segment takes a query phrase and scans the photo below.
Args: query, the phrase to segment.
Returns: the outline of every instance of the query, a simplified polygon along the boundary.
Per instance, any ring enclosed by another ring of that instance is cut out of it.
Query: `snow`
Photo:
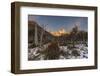
[[[59,46],[59,49],[65,53],[64,57],[63,55],[61,55],[59,57],[59,59],[83,59],[83,58],[87,59],[88,57],[88,47],[83,44],[78,44],[74,46],[77,48],[72,49],[68,49],[68,46]],[[45,50],[48,46],[50,44],[45,44],[45,45],[41,47],[37,47],[29,49],[28,48],[29,52],[28,50],[28,56],[29,60],[40,60],[44,60],[44,54],[41,54],[40,52]],[[35,59],[33,58],[35,57],[37,56],[37,58]],[[73,52],[74,51],[76,52]],[[74,55],[74,53],[75,53],[75,54]],[[79,55],[78,56],[78,54],[79,54]]]

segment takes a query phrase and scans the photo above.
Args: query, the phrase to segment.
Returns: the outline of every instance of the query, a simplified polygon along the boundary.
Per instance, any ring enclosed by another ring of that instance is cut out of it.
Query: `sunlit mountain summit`
[[[60,30],[53,32],[51,32],[52,35],[57,36],[61,36],[65,34],[68,34],[68,32],[66,32],[64,28],[61,28]]]

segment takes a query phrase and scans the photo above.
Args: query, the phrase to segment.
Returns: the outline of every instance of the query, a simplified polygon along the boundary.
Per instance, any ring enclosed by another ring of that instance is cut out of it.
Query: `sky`
[[[42,25],[46,25],[47,31],[52,32],[59,31],[57,30],[63,29],[67,32],[70,32],[75,25],[79,26],[79,29],[84,31],[88,31],[88,18],[86,17],[78,17],[64,16],[51,16],[37,15],[28,15],[28,19],[29,21],[33,21],[37,22],[42,28]]]

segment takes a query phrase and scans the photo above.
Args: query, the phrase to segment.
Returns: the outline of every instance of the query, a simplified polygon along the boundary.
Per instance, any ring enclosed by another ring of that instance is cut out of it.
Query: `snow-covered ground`
[[[88,47],[84,46],[84,44],[75,45],[76,48],[73,49],[71,50],[69,50],[67,46],[60,46],[60,49],[64,51],[65,53],[69,53],[64,57],[63,56],[60,56],[61,57],[61,59],[66,59],[67,58],[67,59],[83,59],[83,58],[88,58]],[[79,55],[79,56],[75,56],[72,54],[73,53],[73,50],[76,50]],[[65,57],[67,57],[65,58]]]
[[[79,59],[88,58],[88,47],[87,47],[83,44],[82,44],[75,45],[76,48],[69,49],[68,46],[59,46],[59,49],[66,54],[62,55],[62,53],[59,57],[59,59]],[[39,47],[28,49],[28,59],[31,60],[44,60],[44,57],[45,55],[41,53],[43,51],[47,48],[49,44],[47,44],[41,47]]]

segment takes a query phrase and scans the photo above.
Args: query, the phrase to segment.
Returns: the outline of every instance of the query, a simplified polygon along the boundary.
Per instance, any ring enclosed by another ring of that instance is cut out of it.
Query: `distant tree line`
[[[60,44],[65,45],[63,44],[67,45],[65,44],[71,44],[69,43],[73,44],[73,47],[75,43],[78,43],[83,42],[81,43],[87,42],[88,38],[88,33],[85,31],[79,30],[78,26],[75,26],[75,28],[74,26],[69,34],[64,34],[64,35],[59,37],[58,39]]]

